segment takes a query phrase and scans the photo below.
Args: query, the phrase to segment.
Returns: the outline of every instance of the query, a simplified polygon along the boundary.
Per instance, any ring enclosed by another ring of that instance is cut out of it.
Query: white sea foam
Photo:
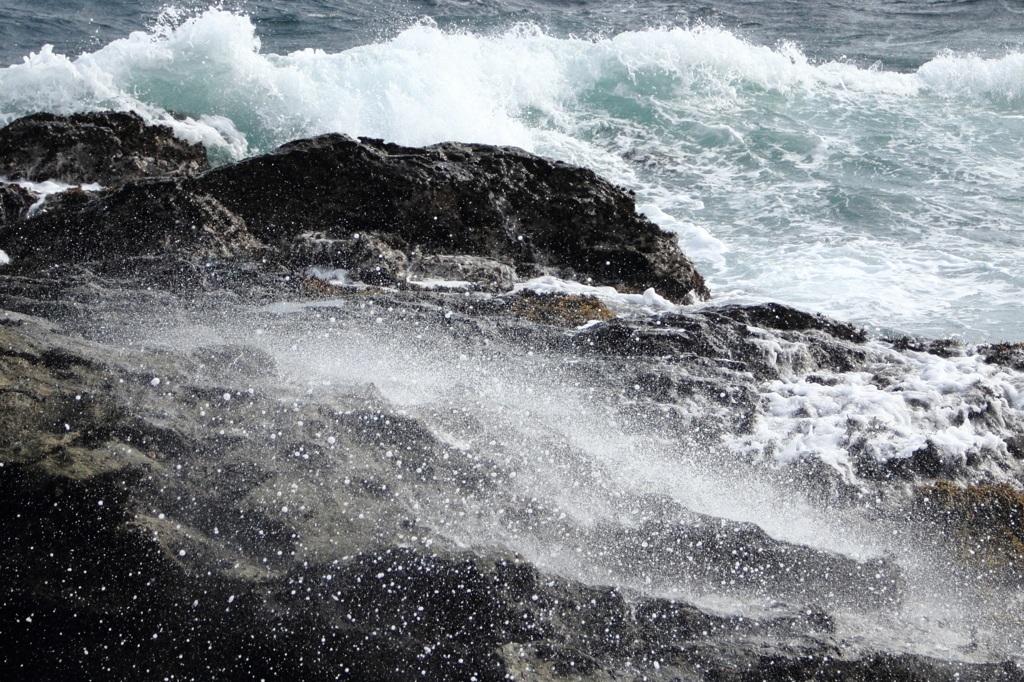
[[[473,283],[465,280],[448,280],[433,278],[411,281],[409,282],[419,288],[431,290],[468,290],[473,287]]]
[[[868,349],[876,358],[864,371],[829,374],[826,381],[793,372],[765,385],[762,394],[767,408],[750,436],[726,436],[731,449],[784,463],[817,458],[834,468],[847,480],[854,483],[856,456],[879,462],[895,459],[905,459],[930,445],[946,463],[964,463],[970,455],[985,460],[985,454],[995,455],[987,471],[994,481],[1007,478],[997,460],[1006,456],[1004,438],[1010,436],[1024,409],[1024,375],[987,362],[979,355],[946,358],[910,351],[899,353],[873,341]],[[801,351],[800,344],[791,344],[766,334],[761,342],[783,371]],[[752,328],[754,336],[764,333]]]
[[[624,294],[609,286],[594,286],[544,275],[515,285],[513,291],[529,290],[543,294],[555,294],[596,297],[613,311],[621,314],[638,313],[651,314],[675,310],[677,306],[657,293],[653,288],[649,288],[641,294]]]
[[[1019,100],[1024,92],[1024,54],[1016,52],[999,59],[986,59],[971,55],[958,55],[949,53],[939,56],[920,67],[916,75],[925,86],[938,93],[970,93],[974,95],[989,95],[1008,100]]]
[[[348,286],[354,284],[350,276],[348,270],[339,268],[329,268],[314,266],[307,269],[307,276],[321,281],[334,286]]]
[[[664,230],[676,234],[679,238],[679,244],[684,253],[695,259],[713,264],[717,267],[723,266],[725,262],[723,255],[728,249],[722,241],[714,237],[704,228],[689,222],[679,220],[665,212],[655,204],[645,204],[637,207],[638,211]]]

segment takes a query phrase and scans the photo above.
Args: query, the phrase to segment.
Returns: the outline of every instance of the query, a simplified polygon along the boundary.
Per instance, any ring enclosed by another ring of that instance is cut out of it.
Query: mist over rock
[[[778,304],[673,306],[641,288],[691,300],[707,293],[671,237],[635,214],[631,196],[585,171],[509,149],[449,143],[420,150],[327,135],[204,174],[132,179],[96,193],[74,189],[47,198],[31,218],[26,209],[39,198],[15,185],[0,185],[0,247],[13,258],[0,272],[0,623],[5,674],[12,679],[200,679],[554,681],[790,680],[1024,680],[1019,653],[1024,412],[1020,348],[872,339],[855,326]],[[548,293],[522,280],[542,273],[619,287],[619,291],[541,280],[587,294]]]
[[[824,331],[837,323],[808,316],[806,329],[755,335],[726,321],[737,309],[715,309],[644,323],[621,320],[576,332],[528,321],[515,303],[458,294],[376,291],[328,301],[279,280],[269,306],[222,294],[203,301],[143,286],[134,277],[98,277],[90,269],[70,267],[58,279],[3,277],[0,286],[0,442],[5,585],[0,610],[26,680],[51,668],[56,657],[95,679],[120,679],[147,669],[165,675],[301,675],[313,679],[406,679],[417,674],[457,680],[530,679],[699,679],[757,679],[779,668],[796,677],[824,670],[837,679],[1022,679],[1020,669],[1007,662],[947,661],[850,643],[849,614],[875,618],[898,611],[912,590],[904,570],[893,558],[856,558],[773,537],[757,525],[694,511],[668,493],[623,484],[619,467],[553,430],[510,432],[489,413],[465,409],[485,398],[464,384],[493,376],[538,392],[582,382],[625,433],[673,441],[665,455],[695,439],[710,449],[716,435],[751,433],[762,412],[757,376],[786,372],[758,342],[767,339],[815,347],[830,338],[831,351],[806,353],[803,370],[821,375],[871,368],[876,350]],[[414,374],[452,354],[439,399],[402,407],[371,383],[336,383],[335,374],[374,361]],[[796,475],[823,489],[832,478],[797,466],[779,471],[753,463],[731,463],[771,488]],[[724,613],[688,601],[711,598],[759,603],[753,613]],[[848,481],[842,497],[820,496],[838,510],[856,498]],[[901,508],[895,505],[871,521],[888,527]],[[775,308],[749,311],[750,317],[798,314]],[[728,357],[694,348],[723,349],[727,339],[737,343]],[[676,354],[635,352],[677,343]],[[43,312],[53,321],[8,311],[13,308]],[[215,343],[202,330],[219,329]]]
[[[148,126],[139,115],[132,112],[107,112],[77,113],[69,116],[41,113],[21,118],[0,129],[0,176],[12,180],[29,180],[35,182],[50,180],[76,185],[98,183],[105,186],[119,184],[144,177],[193,174],[209,169],[205,148],[201,145],[192,145],[176,139],[168,126]]]

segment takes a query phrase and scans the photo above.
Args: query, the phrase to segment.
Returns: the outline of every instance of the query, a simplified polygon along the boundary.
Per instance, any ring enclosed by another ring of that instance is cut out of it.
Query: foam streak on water
[[[37,110],[65,112],[111,108],[136,110],[149,120],[171,124],[182,138],[207,144],[218,163],[266,151],[288,140],[328,132],[342,132],[415,145],[454,140],[512,145],[587,166],[636,191],[644,213],[679,236],[684,249],[695,258],[719,301],[776,300],[870,325],[875,331],[997,341],[1024,339],[1024,280],[1017,266],[1024,254],[1024,55],[1014,51],[993,58],[943,52],[907,74],[836,61],[814,62],[794,45],[758,46],[722,28],[667,28],[625,31],[603,38],[557,37],[528,23],[495,33],[440,30],[429,18],[410,26],[389,40],[332,53],[311,47],[284,55],[265,53],[249,16],[210,9],[185,21],[168,13],[162,23],[72,59],[46,47],[0,72],[0,122]]]

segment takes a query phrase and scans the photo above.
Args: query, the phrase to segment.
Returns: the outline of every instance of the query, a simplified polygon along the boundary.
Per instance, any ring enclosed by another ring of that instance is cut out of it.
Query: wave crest
[[[196,16],[165,15],[151,31],[135,33],[74,59],[53,52],[51,45],[0,72],[0,116],[6,120],[42,109],[62,113],[110,108],[136,111],[151,121],[171,124],[184,138],[205,143],[226,159],[264,151],[296,137],[332,132],[379,137],[408,144],[425,144],[452,139],[536,147],[540,130],[557,129],[572,135],[588,123],[574,114],[573,106],[598,90],[636,97],[737,99],[749,90],[799,94],[817,90],[913,96],[924,90],[948,96],[966,95],[1018,99],[1024,86],[1024,56],[1016,54],[993,60],[951,55],[938,56],[914,74],[901,74],[836,62],[815,65],[793,44],[773,48],[751,44],[726,30],[711,27],[651,29],[595,40],[551,37],[535,25],[522,24],[494,37],[442,31],[431,21],[420,21],[389,41],[331,54],[312,47],[286,55],[262,54],[253,23],[245,15],[212,8]]]

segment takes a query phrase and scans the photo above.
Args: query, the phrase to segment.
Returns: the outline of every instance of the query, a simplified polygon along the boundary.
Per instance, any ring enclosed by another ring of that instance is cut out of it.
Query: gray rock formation
[[[517,279],[513,268],[499,261],[473,256],[429,255],[417,257],[413,262],[410,273],[410,281],[423,283],[433,280],[452,282],[466,282],[497,291],[508,291],[512,289]]]
[[[455,145],[416,150],[329,136],[196,177],[135,180],[98,195],[67,192],[30,220],[17,208],[0,228],[0,247],[16,257],[0,274],[0,657],[7,679],[526,680],[1023,680],[1019,648],[1024,420],[1011,389],[1024,385],[1018,348],[872,340],[850,325],[778,305],[701,307],[615,316],[595,298],[503,293],[517,276],[552,269],[630,288],[673,285],[698,293],[670,239],[633,215],[629,196],[584,172],[511,150]],[[349,270],[364,286],[336,288],[304,275],[308,266]],[[464,276],[479,290],[448,294],[403,283]],[[598,251],[641,265],[601,275]],[[556,236],[569,225],[583,247],[577,251]],[[905,421],[881,419],[864,395]],[[558,187],[565,204],[536,203]],[[448,231],[420,232],[436,215]],[[927,372],[939,367],[943,380],[930,388]],[[301,185],[334,172],[313,191]]]
[[[540,449],[534,441],[489,445],[492,429],[459,409],[400,408],[369,384],[309,391],[284,363],[356,351],[372,336],[403,339],[398,347],[450,347],[452,352],[473,352],[492,370],[536,347],[550,360],[576,358],[560,379],[587,376],[627,429],[640,428],[658,404],[642,395],[664,390],[716,406],[758,386],[735,372],[738,363],[770,373],[770,359],[757,349],[738,344],[724,367],[713,352],[684,393],[678,362],[633,354],[635,346],[608,329],[649,336],[647,326],[624,321],[574,333],[529,322],[464,294],[378,293],[325,306],[316,299],[290,313],[229,299],[200,305],[170,294],[140,290],[80,271],[32,288],[4,280],[2,306],[30,309],[31,298],[47,287],[69,307],[49,309],[58,324],[8,311],[0,325],[0,431],[4,590],[1,611],[9,659],[34,680],[66,665],[93,679],[156,676],[403,680],[422,675],[442,679],[797,679],[814,673],[836,679],[1023,679],[1012,663],[953,662],[850,642],[846,613],[887,615],[898,611],[909,590],[900,566],[887,559],[859,560],[773,538],[756,526],[693,512],[672,498],[635,489],[603,489],[616,475],[575,445],[542,437],[560,482],[552,490],[526,460]],[[807,316],[813,328],[787,333],[792,340],[830,348],[816,371],[834,371],[865,349],[821,331],[835,323]],[[684,315],[690,326],[656,330],[660,342],[684,338],[691,345],[697,323],[707,324],[703,347],[719,346],[718,325],[742,308]],[[771,604],[754,614],[728,614],[653,595],[682,586],[686,594]],[[218,324],[265,342],[204,343],[199,331]],[[738,406],[735,426],[706,410],[704,428],[737,429],[759,409],[757,399]],[[326,335],[337,340],[289,359],[274,344]],[[614,398],[656,367],[674,382],[645,378],[639,401]],[[557,487],[582,485],[589,505],[572,511]],[[579,557],[557,569],[538,569],[538,557]],[[147,336],[153,332],[191,339],[174,349]],[[663,421],[663,437],[696,428]],[[302,295],[282,289],[277,297],[291,302]],[[579,514],[598,514],[596,525]]]

